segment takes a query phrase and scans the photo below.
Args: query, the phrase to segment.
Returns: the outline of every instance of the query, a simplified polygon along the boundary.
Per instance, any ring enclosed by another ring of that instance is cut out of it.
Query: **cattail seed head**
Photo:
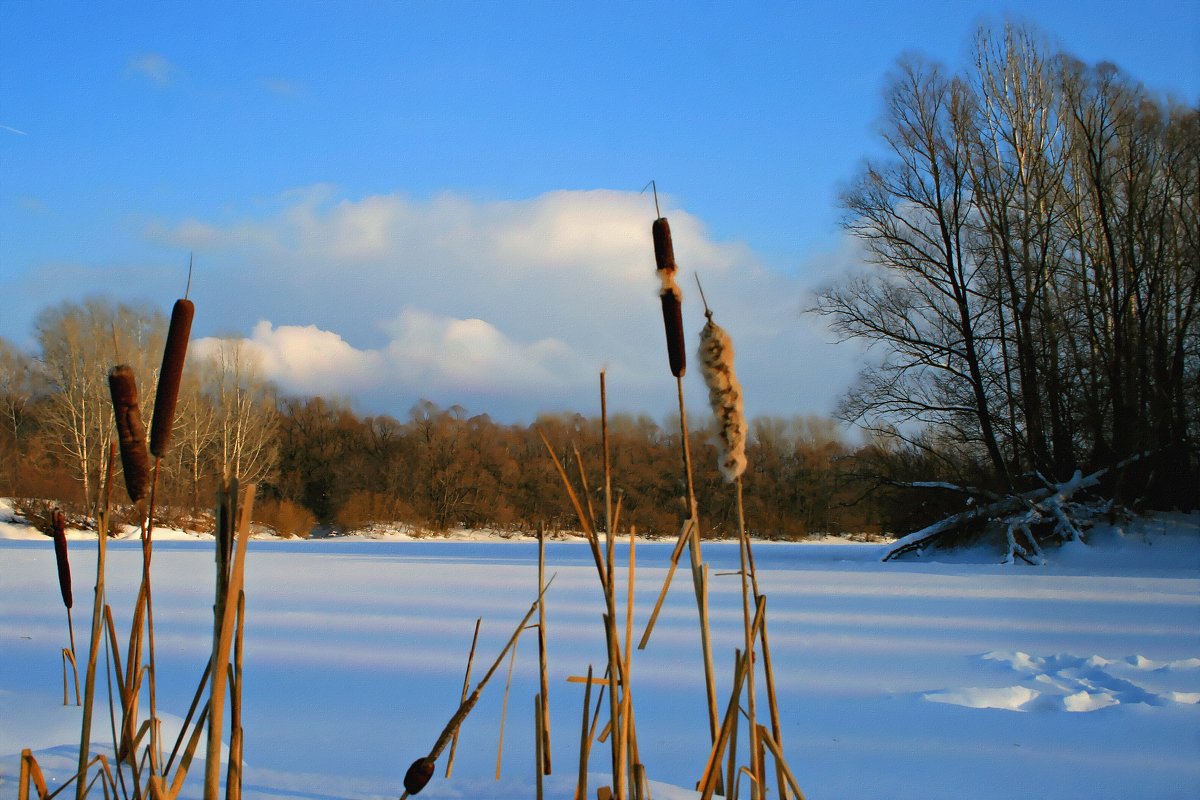
[[[415,795],[421,791],[432,777],[434,771],[435,761],[427,756],[413,762],[408,769],[403,780],[403,784],[407,793]]]
[[[53,512],[52,521],[52,536],[54,543],[59,584],[63,601],[66,608],[71,610],[73,603],[71,576],[65,531],[66,525],[66,518],[62,511],[57,509]]]
[[[174,305],[164,351],[155,400],[150,441],[150,452],[161,459],[169,447],[178,395],[194,311],[194,304],[188,299],[178,299]]]
[[[657,274],[661,283],[660,294],[670,370],[673,376],[680,378],[686,373],[686,355],[681,310],[682,294],[674,279],[676,268],[669,225],[666,219],[661,217],[654,221],[652,228],[655,252]]]
[[[118,441],[127,492],[132,502],[137,503],[146,497],[149,484],[150,469],[145,430],[140,414],[135,376],[131,367],[127,365],[118,365],[109,372],[109,383],[118,435]]]
[[[745,453],[747,430],[743,407],[742,390],[734,369],[734,351],[731,338],[725,330],[713,322],[709,311],[707,321],[700,335],[699,353],[704,380],[709,390],[710,405],[720,427],[721,450],[719,468],[724,479],[728,482],[734,482],[744,471],[747,464]]]
[[[652,231],[656,262],[656,270],[674,273],[676,268],[671,235],[669,224],[665,217],[660,217],[653,222]]]

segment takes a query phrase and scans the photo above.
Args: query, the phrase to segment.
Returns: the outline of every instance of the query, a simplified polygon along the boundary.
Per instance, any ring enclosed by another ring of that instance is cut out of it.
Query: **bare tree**
[[[23,435],[28,424],[28,411],[37,391],[37,371],[33,358],[22,352],[4,339],[0,338],[0,416],[4,417],[0,431],[0,458],[7,467],[9,475],[9,492],[14,491],[20,484],[21,467],[24,455]]]
[[[957,431],[962,441],[980,445],[996,471],[1007,483],[1007,463],[997,438],[992,396],[996,390],[989,365],[996,333],[982,269],[969,248],[972,218],[978,213],[970,191],[968,153],[955,127],[970,100],[967,87],[937,66],[915,59],[904,59],[890,81],[884,135],[889,159],[869,162],[856,183],[843,196],[848,229],[865,242],[876,267],[821,292],[814,311],[830,318],[833,328],[847,338],[862,338],[882,344],[879,360],[865,370],[842,410],[843,416],[871,427],[896,422],[940,425]]]
[[[137,374],[140,403],[143,409],[152,409],[158,364],[167,326],[162,314],[144,305],[115,304],[104,298],[90,298],[79,304],[67,302],[43,311],[35,323],[40,350],[39,360],[45,377],[50,386],[48,423],[58,432],[58,442],[71,461],[88,507],[96,503],[103,458],[112,436],[112,412],[107,383],[107,369],[118,363],[129,363]]]
[[[215,443],[217,462],[226,474],[244,481],[260,481],[271,474],[276,466],[278,455],[278,418],[273,387],[264,377],[256,355],[246,345],[246,340],[239,338],[224,338],[219,341],[202,369],[207,389],[215,404],[217,434]]]

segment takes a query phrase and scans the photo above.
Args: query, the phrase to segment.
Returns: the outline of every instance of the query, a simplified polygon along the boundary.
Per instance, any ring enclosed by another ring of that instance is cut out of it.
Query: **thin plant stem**
[[[102,493],[103,501],[98,524],[97,563],[93,610],[88,658],[85,674],[84,704],[82,714],[79,766],[80,773],[86,773],[89,755],[98,650],[102,643],[102,624],[104,604],[106,547],[112,479],[116,447],[114,442],[110,446],[107,460],[105,486]],[[86,780],[81,779],[76,788],[76,800],[84,800]]]
[[[477,618],[464,677],[460,703],[466,700],[470,688],[469,681],[482,618]],[[445,774],[446,779],[451,777],[456,748],[460,731],[456,729],[453,735],[448,756]]]

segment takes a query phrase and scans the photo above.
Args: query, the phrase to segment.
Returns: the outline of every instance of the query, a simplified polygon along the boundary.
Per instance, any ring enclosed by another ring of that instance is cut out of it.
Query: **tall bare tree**
[[[140,405],[144,409],[152,408],[158,367],[165,335],[166,322],[161,313],[147,306],[117,303],[96,296],[80,303],[66,302],[42,311],[35,323],[43,373],[50,386],[48,423],[58,432],[58,442],[70,459],[86,504],[93,507],[97,498],[104,456],[112,437],[113,425],[111,405],[107,383],[107,372],[114,364],[127,363],[133,367],[138,380]]]
[[[276,466],[278,454],[278,414],[273,386],[264,378],[257,356],[242,338],[222,338],[208,357],[201,373],[215,406],[217,434],[215,438],[217,465],[225,474],[243,481],[261,481],[272,473]]]

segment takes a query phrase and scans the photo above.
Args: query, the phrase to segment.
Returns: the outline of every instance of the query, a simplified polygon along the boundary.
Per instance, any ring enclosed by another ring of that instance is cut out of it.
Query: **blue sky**
[[[614,406],[660,415],[674,404],[657,315],[649,231],[654,201],[638,191],[653,177],[673,228],[681,270],[700,274],[719,317],[734,335],[751,413],[828,413],[852,379],[859,350],[827,343],[830,336],[801,314],[807,294],[855,261],[838,225],[837,193],[873,149],[883,76],[901,53],[914,50],[956,67],[965,64],[976,25],[1010,16],[1032,22],[1061,47],[1088,62],[1110,60],[1151,88],[1194,103],[1200,95],[1200,2],[822,3],[630,3],[136,2],[108,4],[0,0],[0,336],[29,347],[36,314],[46,305],[103,291],[121,300],[143,299],[167,309],[182,289],[189,251],[195,253],[196,336],[249,335],[263,353],[265,370],[287,390],[343,394],[364,411],[404,414],[419,397],[526,421],[540,410],[595,407],[595,372],[608,367]],[[704,320],[687,275],[685,315],[697,331]],[[688,375],[688,390],[702,404],[698,375]]]

